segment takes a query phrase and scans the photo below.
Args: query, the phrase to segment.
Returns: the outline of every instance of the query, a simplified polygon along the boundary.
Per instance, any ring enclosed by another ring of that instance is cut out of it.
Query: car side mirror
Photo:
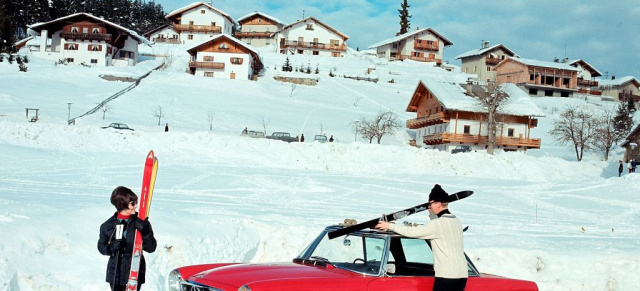
[[[386,275],[391,274],[395,274],[396,270],[396,268],[395,264],[386,264],[384,268],[385,274]]]

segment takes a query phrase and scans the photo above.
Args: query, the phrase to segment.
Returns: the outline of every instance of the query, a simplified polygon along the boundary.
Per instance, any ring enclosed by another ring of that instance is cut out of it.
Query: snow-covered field
[[[157,252],[146,255],[148,266],[146,290],[164,290],[164,277],[176,266],[212,262],[259,262],[290,261],[326,226],[350,218],[365,220],[426,201],[430,187],[439,182],[447,191],[474,190],[475,195],[450,207],[470,229],[465,234],[465,249],[482,272],[535,281],[542,290],[636,290],[640,268],[640,198],[640,175],[617,176],[617,161],[623,152],[616,148],[609,162],[603,162],[599,154],[591,154],[578,164],[570,147],[556,144],[547,133],[558,110],[570,103],[596,109],[616,104],[569,99],[538,98],[533,101],[547,113],[531,135],[543,138],[542,149],[519,153],[498,153],[492,157],[481,152],[457,154],[408,147],[406,131],[384,138],[381,146],[359,139],[354,143],[353,121],[391,108],[403,121],[415,115],[404,111],[421,76],[439,77],[447,72],[410,61],[389,63],[355,51],[343,59],[291,56],[294,66],[320,66],[318,86],[295,86],[273,80],[286,56],[262,52],[267,71],[257,82],[198,78],[184,73],[188,59],[179,47],[155,47],[156,53],[176,53],[167,69],[154,72],[136,88],[110,103],[111,107],[102,121],[102,112],[78,119],[75,126],[66,126],[69,101],[72,117],[82,114],[130,83],[104,81],[99,75],[141,76],[163,60],[145,60],[133,69],[59,66],[31,57],[28,73],[18,72],[17,64],[0,63],[0,286],[0,290],[88,290],[109,290],[104,278],[107,259],[96,251],[99,225],[115,212],[108,199],[112,189],[121,184],[139,192],[145,154],[152,148],[161,162],[150,217],[159,245]],[[239,137],[241,129],[262,130],[261,120],[270,121],[266,131],[290,131],[294,136],[303,132],[309,141],[322,130],[338,139],[333,143],[289,143]],[[330,68],[338,74],[365,76],[367,68],[375,68],[372,76],[381,79],[377,84],[327,76]],[[111,122],[124,122],[136,130],[132,132],[99,128]],[[26,122],[25,108],[40,108],[39,122]],[[160,105],[166,114],[159,127],[152,111]],[[428,218],[422,213],[407,220],[423,222]],[[207,116],[210,112],[215,115],[211,132]],[[164,133],[164,123],[169,123],[170,132]],[[467,80],[461,73],[455,78]]]

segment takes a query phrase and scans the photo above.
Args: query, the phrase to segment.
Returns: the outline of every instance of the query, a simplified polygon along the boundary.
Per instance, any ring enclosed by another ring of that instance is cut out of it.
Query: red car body
[[[425,253],[426,246],[430,249],[428,241],[403,237],[394,233],[371,231],[360,231],[343,238],[337,238],[332,241],[326,237],[327,232],[340,228],[340,226],[330,226],[304,251],[290,263],[268,263],[254,264],[250,263],[210,264],[181,267],[172,271],[168,279],[168,291],[273,291],[277,290],[340,291],[378,291],[389,290],[418,291],[431,290],[434,281],[433,268],[429,255]],[[496,291],[538,291],[537,285],[533,282],[506,278],[480,273],[468,258],[469,275],[465,291],[491,290]],[[345,250],[353,250],[357,257],[352,263],[349,256],[354,254]],[[334,261],[313,254],[322,254],[333,257]],[[356,245],[352,247],[354,238]]]

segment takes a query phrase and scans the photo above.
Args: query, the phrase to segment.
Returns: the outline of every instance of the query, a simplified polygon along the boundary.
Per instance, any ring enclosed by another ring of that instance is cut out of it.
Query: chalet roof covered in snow
[[[465,53],[459,55],[454,58],[456,59],[460,59],[473,56],[479,56],[485,54],[486,52],[490,52],[496,49],[501,48],[505,51],[512,57],[519,57],[517,54],[505,46],[501,44],[498,44],[487,48],[483,48],[469,51]]]
[[[606,88],[617,87],[622,86],[630,82],[633,82],[636,87],[640,87],[640,83],[635,77],[631,76],[626,76],[624,77],[618,78],[611,80],[612,79],[606,80],[598,80],[599,88]]]
[[[443,41],[445,46],[448,46],[453,44],[453,43],[440,34],[438,33],[434,30],[430,28],[424,28],[426,29],[417,30],[405,33],[401,35],[391,38],[390,38],[369,46],[370,49],[376,48],[384,45],[400,41],[401,40],[408,38],[416,34],[426,31],[428,31]]]
[[[234,24],[237,24],[235,20],[230,16],[226,13],[206,3],[202,2],[195,2],[181,8],[175,10],[171,12],[165,16],[168,20],[176,16],[180,15],[184,12],[190,10],[199,6],[203,5],[218,13],[227,19]]]
[[[254,54],[254,57],[258,57],[258,53],[255,49],[232,36],[224,33],[221,33],[205,40],[188,48],[187,52],[191,53],[198,50],[196,49],[201,46],[211,42],[219,38],[226,38],[230,40],[235,43],[236,43],[250,51],[250,52]]]
[[[341,36],[346,41],[349,37],[345,34],[320,21],[314,17],[307,17],[307,18],[295,22],[288,25],[283,28],[283,30],[286,30],[290,28],[299,23],[302,23],[311,20],[331,31]]]
[[[264,13],[255,11],[257,12],[250,13],[238,19],[237,22],[239,23],[246,19],[247,19],[255,15],[259,15],[263,17],[271,20],[275,22],[284,26],[287,24],[283,22],[276,18]]]
[[[172,27],[172,25],[170,24],[164,24],[149,31],[145,33],[144,32],[144,36],[148,38],[154,33],[164,29],[168,27]]]
[[[34,31],[40,33],[44,29],[50,29],[52,26],[55,30],[53,31],[61,29],[61,27],[76,19],[88,18],[92,20],[100,22],[107,26],[109,26],[125,33],[129,35],[135,39],[140,43],[150,45],[149,41],[134,31],[123,27],[114,23],[98,17],[88,13],[81,12],[66,16],[53,20],[47,22],[32,24],[29,28]]]
[[[511,60],[530,66],[541,67],[548,68],[564,70],[574,71],[578,71],[580,70],[572,66],[567,63],[562,63],[542,61],[529,59],[519,58],[510,58],[507,60]],[[499,67],[501,66],[505,63],[504,61],[499,64],[495,67]]]
[[[598,77],[602,76],[602,73],[596,69],[596,68],[585,61],[581,59],[577,59],[579,60],[574,60],[568,63],[571,65],[573,65],[577,66],[579,64],[583,67],[589,71],[592,77]]]
[[[457,82],[456,80],[445,78],[436,79],[436,78],[425,77],[421,79],[408,106],[416,105],[416,91],[419,90],[420,86],[424,86],[440,103],[446,110],[453,110],[469,112],[484,113],[488,112],[482,106],[477,98],[466,94],[466,84]],[[533,103],[530,96],[514,84],[509,83],[499,85],[509,97],[499,108],[499,113],[508,115],[521,116],[545,116],[544,112]],[[486,86],[481,86],[484,91],[486,92]]]

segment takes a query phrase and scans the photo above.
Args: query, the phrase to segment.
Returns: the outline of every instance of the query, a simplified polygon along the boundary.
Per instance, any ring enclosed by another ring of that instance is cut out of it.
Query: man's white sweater
[[[398,225],[391,223],[389,229],[403,236],[430,240],[434,256],[434,262],[435,276],[437,277],[454,279],[459,278],[468,278],[468,273],[467,264],[463,247],[463,233],[461,224],[458,218],[454,214],[447,213],[438,218],[434,215],[431,220],[424,225],[414,226]]]

